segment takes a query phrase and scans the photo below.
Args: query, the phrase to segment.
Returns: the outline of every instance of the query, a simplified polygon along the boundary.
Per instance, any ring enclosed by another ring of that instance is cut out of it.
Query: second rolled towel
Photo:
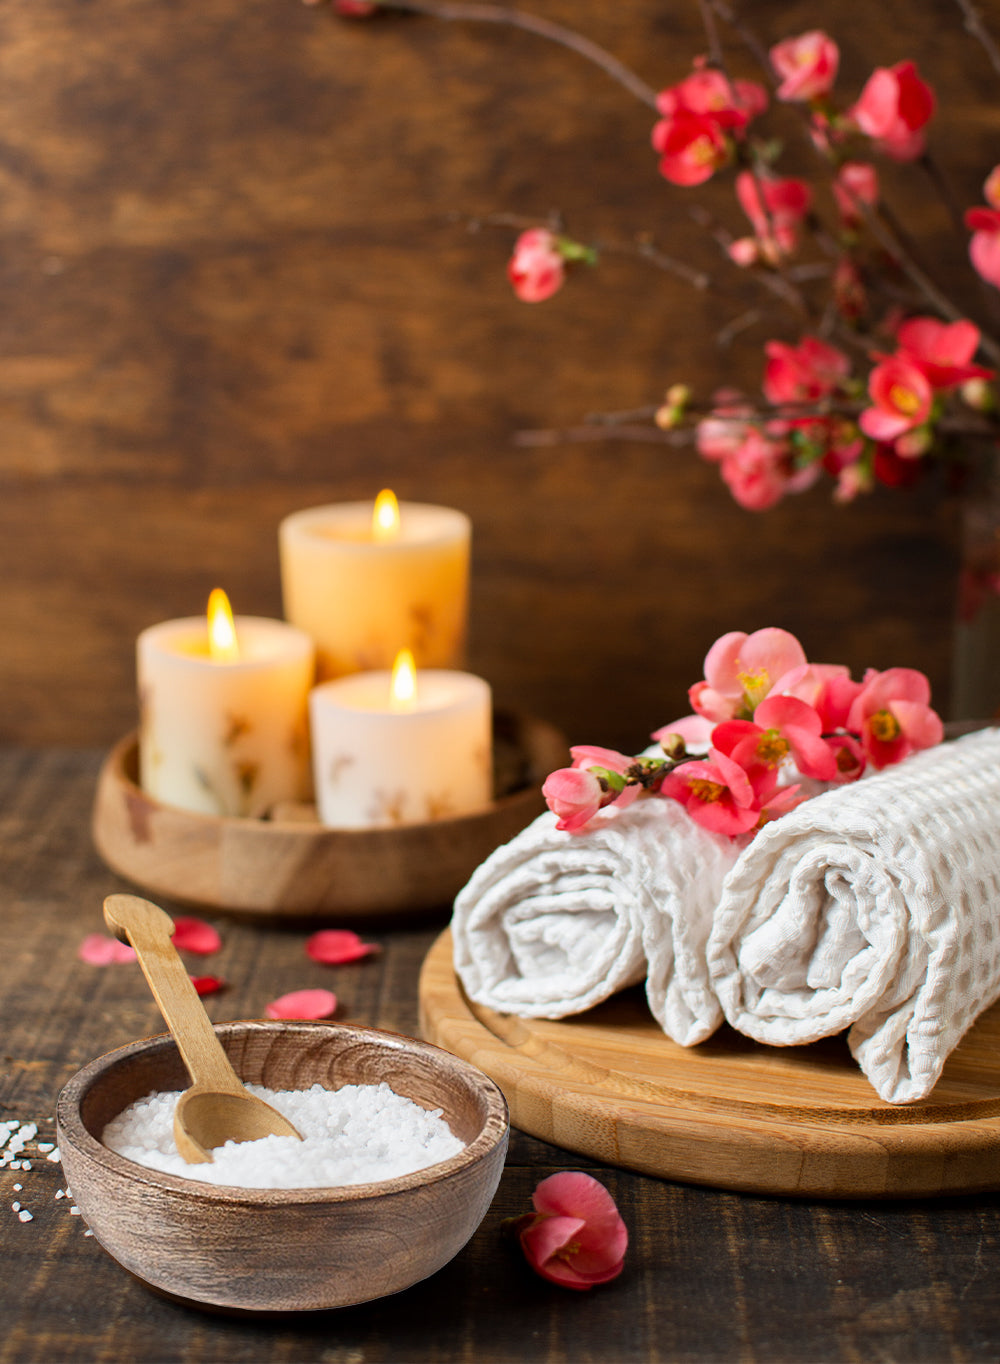
[[[897,1103],[918,1100],[931,1092],[947,1057],[980,1012],[1000,996],[1000,730],[990,729],[915,755],[898,765],[812,799],[762,830],[727,877],[708,947],[709,970],[725,1015],[734,1027],[761,1042],[782,1045],[805,1043],[849,1029],[848,1042],[858,1064],[883,1099]]]

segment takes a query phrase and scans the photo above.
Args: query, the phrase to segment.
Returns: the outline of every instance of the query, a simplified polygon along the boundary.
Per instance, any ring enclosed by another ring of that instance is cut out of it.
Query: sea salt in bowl
[[[190,1081],[172,1039],[166,1035],[139,1041],[93,1061],[67,1083],[57,1101],[57,1131],[61,1160],[74,1200],[99,1243],[124,1268],[154,1288],[195,1304],[252,1311],[311,1310],[345,1306],[393,1294],[435,1273],[467,1243],[487,1212],[502,1172],[509,1132],[507,1107],[499,1087],[475,1067],[430,1044],[373,1029],[333,1023],[239,1022],[214,1028],[241,1079],[278,1091],[387,1083],[393,1092],[441,1114],[464,1148],[446,1160],[410,1174],[378,1182],[322,1188],[247,1188],[210,1184],[148,1168],[111,1151],[100,1139],[108,1122],[145,1095],[184,1089]]]

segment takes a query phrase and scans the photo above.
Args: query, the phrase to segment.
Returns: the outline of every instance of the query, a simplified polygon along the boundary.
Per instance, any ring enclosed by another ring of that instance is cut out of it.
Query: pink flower
[[[825,781],[832,780],[835,773],[835,758],[822,737],[822,722],[819,714],[812,706],[794,696],[772,695],[756,708],[753,721],[733,720],[718,726],[713,736],[713,743],[748,771],[757,764],[774,769],[790,758],[802,775]]]
[[[669,182],[682,186],[690,186],[704,183],[730,159],[730,146],[720,123],[716,120],[681,108],[676,114],[655,124],[651,136],[653,148],[660,154],[659,171]]]
[[[864,410],[860,415],[859,424],[866,435],[877,441],[890,441],[926,422],[930,415],[933,399],[932,388],[924,373],[910,358],[900,354],[885,359],[870,371],[868,383],[869,395],[875,405]]]
[[[559,250],[557,237],[545,228],[534,228],[521,233],[515,242],[514,251],[507,268],[508,277],[518,298],[527,302],[538,302],[549,298],[561,288],[565,278],[565,263]]]
[[[349,18],[364,18],[371,17],[380,6],[372,0],[333,0],[333,9],[338,16]],[[315,0],[309,0],[310,4]]]
[[[762,388],[769,402],[775,404],[812,402],[835,391],[850,374],[851,364],[845,353],[814,337],[805,335],[796,347],[776,340],[765,343],[766,364]]]
[[[861,131],[872,138],[887,155],[899,161],[913,160],[921,155],[925,146],[924,128],[934,113],[936,99],[931,88],[920,79],[913,61],[906,61],[889,68],[876,68],[849,115]]]
[[[724,634],[711,647],[704,660],[704,680],[689,688],[689,699],[695,712],[716,723],[733,718],[751,719],[756,708],[782,681],[787,674],[805,665],[807,661],[801,643],[784,629],[768,627],[749,634],[737,631]]]
[[[659,112],[669,121],[682,112],[706,117],[721,128],[732,128],[741,132],[752,119],[765,111],[768,103],[766,91],[758,84],[743,80],[731,80],[719,71],[701,66],[681,82],[661,92],[656,101]]]
[[[846,228],[856,229],[863,220],[862,206],[874,207],[879,197],[879,183],[877,171],[869,162],[845,162],[839,169],[832,183],[832,187],[842,225]]]
[[[720,473],[735,500],[747,510],[765,510],[773,506],[787,494],[803,491],[820,476],[820,466],[816,463],[796,468],[792,449],[784,435],[768,434],[776,429],[776,424],[771,424],[766,431],[750,426],[743,441],[720,461]]]
[[[327,929],[314,932],[306,941],[306,954],[313,960],[319,963],[329,965],[343,964],[355,961],[376,953],[380,950],[376,944],[363,942],[355,932],[348,930]]]
[[[848,714],[847,729],[860,737],[861,746],[868,761],[877,769],[896,763],[913,752],[933,746],[943,739],[943,727],[940,718],[930,707],[930,686],[925,674],[909,668],[892,668],[882,672],[870,671]]]
[[[615,1278],[622,1272],[628,1241],[627,1229],[610,1194],[596,1179],[581,1172],[560,1172],[541,1181],[531,1197],[535,1212],[519,1219],[518,1232],[520,1243],[530,1266],[546,1280],[577,1290],[586,1290]]]
[[[684,763],[665,776],[660,788],[661,796],[678,800],[696,823],[717,833],[734,836],[745,833],[757,826],[760,810],[748,774],[737,762],[713,746],[706,760],[696,760]]]
[[[792,178],[779,178],[743,171],[736,176],[736,193],[741,206],[749,219],[759,240],[765,259],[774,260],[793,251],[797,242],[797,228],[810,208],[812,197],[811,189],[804,181]]]
[[[212,925],[198,918],[187,916],[181,916],[174,919],[174,931],[172,935],[173,944],[177,950],[200,955],[209,955],[219,950],[222,944],[220,935]]]
[[[821,98],[829,93],[835,81],[839,63],[839,51],[837,46],[823,31],[815,30],[779,43],[770,49],[771,62],[781,82],[776,92],[778,98],[784,101],[810,101]]]
[[[940,389],[963,383],[971,378],[993,378],[993,371],[970,363],[979,345],[981,332],[971,321],[961,320],[948,324],[929,316],[910,318],[900,326],[897,333],[899,348],[924,374],[933,388]]]
[[[584,827],[601,809],[610,804],[626,806],[640,795],[641,787],[614,781],[616,776],[623,778],[634,759],[615,751],[593,746],[576,746],[570,750],[574,766],[553,771],[543,784],[542,792],[550,810],[557,815],[557,828],[567,832],[575,832]]]
[[[270,1019],[320,1019],[332,1016],[337,1006],[336,996],[326,989],[301,989],[284,995],[270,1002],[265,1009],[265,1016]]]
[[[989,283],[1000,288],[1000,209],[975,207],[965,213],[965,223],[972,233],[969,246],[970,259],[978,274]]]

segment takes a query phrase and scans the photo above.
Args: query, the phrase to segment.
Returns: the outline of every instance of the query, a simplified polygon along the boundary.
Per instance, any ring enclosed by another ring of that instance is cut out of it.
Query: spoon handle
[[[225,1091],[243,1092],[243,1087],[225,1054],[191,980],[172,943],[173,921],[160,907],[141,897],[125,894],[112,894],[104,900],[104,917],[109,928],[120,938],[127,939],[135,950],[141,968],[193,1081],[199,1087]]]

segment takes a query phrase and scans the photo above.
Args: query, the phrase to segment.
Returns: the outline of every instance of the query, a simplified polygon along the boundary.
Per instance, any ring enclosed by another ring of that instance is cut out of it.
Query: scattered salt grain
[[[54,1147],[46,1157],[47,1160],[54,1163],[58,1163],[61,1159],[60,1153],[58,1147]]]
[[[46,1154],[53,1151],[55,1148],[54,1143],[50,1142],[37,1142],[37,1148],[40,1153]]]
[[[16,1201],[11,1204],[12,1211],[16,1212],[20,1211],[21,1207],[19,1202]]]
[[[452,1134],[439,1109],[429,1111],[383,1084],[353,1085],[330,1091],[318,1085],[303,1091],[273,1091],[251,1083],[247,1088],[289,1117],[304,1139],[273,1136],[240,1144],[229,1142],[214,1151],[212,1163],[188,1165],[177,1152],[171,1125],[179,1092],[155,1093],[133,1104],[104,1127],[103,1144],[134,1162],[162,1172],[216,1184],[252,1188],[307,1188],[336,1187],[385,1180],[421,1170],[449,1158],[463,1149],[463,1142]]]
[[[13,1191],[18,1192],[22,1191],[22,1183],[15,1183],[13,1186]]]
[[[18,1212],[18,1219],[24,1224],[33,1220],[33,1214],[29,1211],[23,1209]]]

